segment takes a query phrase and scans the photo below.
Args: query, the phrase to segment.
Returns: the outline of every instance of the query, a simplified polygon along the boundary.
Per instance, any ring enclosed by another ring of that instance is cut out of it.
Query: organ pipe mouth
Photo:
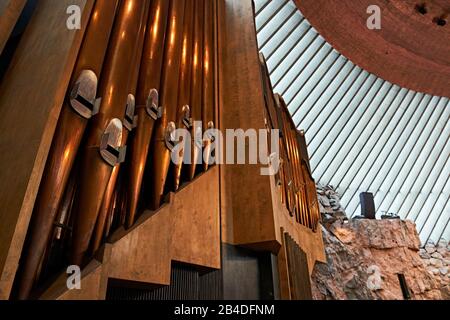
[[[129,94],[127,98],[127,104],[124,119],[123,125],[128,131],[132,131],[137,125],[137,117],[135,113],[136,109],[136,102],[135,98],[133,94]]]
[[[101,139],[100,150],[100,154],[105,162],[112,166],[115,166],[125,161],[125,155],[126,147],[121,147],[122,139],[123,125],[121,120],[114,118],[109,123],[103,134]]]
[[[162,115],[162,107],[159,106],[159,95],[157,90],[153,88],[153,89],[150,90],[147,100],[146,107],[147,114],[154,120],[158,120]]]
[[[93,116],[98,113],[100,104],[99,101],[101,100],[96,100],[97,89],[98,85],[98,80],[97,76],[94,71],[90,70],[83,70],[74,85],[70,93],[69,100],[70,104],[74,111],[84,118],[89,119]]]
[[[176,144],[175,145],[176,138],[175,133],[176,135],[176,124],[172,121],[167,124],[165,131],[165,143],[167,148],[171,151],[175,148]]]
[[[182,108],[183,119],[183,123],[186,128],[189,129],[191,128],[193,124],[193,120],[190,115],[191,115],[190,107],[188,105],[184,105]]]

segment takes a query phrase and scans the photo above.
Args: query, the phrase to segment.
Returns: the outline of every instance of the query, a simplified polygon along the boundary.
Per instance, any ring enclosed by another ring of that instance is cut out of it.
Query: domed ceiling
[[[448,1],[436,0],[433,5],[420,3],[418,8],[415,1],[357,0],[298,0],[299,11],[294,0],[255,0],[256,21],[260,51],[265,54],[274,90],[285,98],[297,127],[305,130],[314,178],[321,184],[330,184],[337,187],[342,196],[342,203],[350,217],[360,214],[359,193],[368,191],[374,193],[377,213],[389,212],[415,221],[422,241],[450,238],[450,103],[450,57],[449,24],[445,15],[450,5]],[[366,23],[368,17],[367,6],[377,4],[381,7],[382,30],[368,30]]]
[[[366,70],[386,80],[401,86],[421,92],[437,95],[450,97],[450,0],[295,0],[297,5],[308,20],[325,39],[338,51]],[[371,15],[373,6],[380,8],[380,29],[370,30],[366,24]]]

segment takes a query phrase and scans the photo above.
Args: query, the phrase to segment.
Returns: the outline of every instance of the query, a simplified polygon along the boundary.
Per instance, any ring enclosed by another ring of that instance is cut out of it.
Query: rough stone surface
[[[420,249],[419,253],[422,260],[426,266],[428,272],[432,274],[443,288],[443,297],[450,300],[450,248],[448,243],[445,239],[441,239],[436,245],[431,241],[428,242],[423,249]],[[431,254],[428,252],[432,252]]]
[[[321,216],[328,215],[328,220],[323,224],[322,228],[327,258],[327,264],[317,264],[312,275],[313,298],[320,300],[339,300],[358,299],[371,300],[375,299],[392,300],[400,300],[404,299],[399,280],[398,274],[404,274],[412,299],[450,299],[449,245],[445,240],[441,240],[438,244],[428,243],[422,249],[416,227],[413,222],[396,219],[380,220],[370,220],[366,219],[350,220],[341,218],[341,207],[337,216],[332,209],[320,208],[327,210]],[[318,191],[320,204],[327,203],[320,200],[320,195],[327,196],[324,189]]]
[[[339,194],[335,191],[333,186],[328,185],[324,186],[318,183],[316,186],[318,196],[319,204],[319,209],[321,213],[322,217],[322,224],[328,227],[337,220],[341,220],[343,221],[348,220],[345,211],[340,202],[340,198]]]

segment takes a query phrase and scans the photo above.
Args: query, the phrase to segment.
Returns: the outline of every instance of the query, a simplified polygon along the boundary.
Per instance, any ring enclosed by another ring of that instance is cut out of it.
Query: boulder
[[[426,252],[430,254],[431,254],[437,251],[436,247],[433,245],[429,244],[428,243],[425,247]]]
[[[316,264],[312,274],[313,298],[318,299],[336,300],[359,299],[371,300],[376,299],[403,299],[399,281],[398,274],[404,274],[413,299],[442,299],[443,295],[441,291],[442,283],[436,279],[448,278],[448,270],[440,270],[444,268],[442,259],[431,258],[430,252],[420,247],[420,240],[413,222],[398,220],[376,220],[362,219],[347,221],[337,220],[326,228],[322,226],[327,258],[327,264]],[[433,266],[432,261],[436,264],[442,263],[440,267]],[[444,277],[443,271],[447,272]]]
[[[439,260],[443,259],[443,255],[442,254],[438,252],[435,252],[431,254],[431,257],[437,259],[441,259]]]

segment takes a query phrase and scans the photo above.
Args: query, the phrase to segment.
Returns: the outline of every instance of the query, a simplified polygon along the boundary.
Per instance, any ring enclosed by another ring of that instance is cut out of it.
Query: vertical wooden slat
[[[279,279],[280,293],[280,299],[285,300],[289,300],[291,297],[291,289],[289,275],[287,252],[286,238],[283,235],[282,240],[282,246],[277,256],[278,266]],[[284,235],[285,233],[283,228],[281,228],[281,234]]]
[[[262,81],[259,66],[259,56],[257,47],[255,25],[251,0],[221,0],[219,4],[219,62],[219,106],[220,128],[223,133],[228,129],[240,128],[245,131],[249,129],[265,129],[264,115],[262,111],[265,104],[263,91],[254,88],[261,88]],[[271,192],[270,177],[261,175],[260,170],[262,165],[236,165],[221,166],[221,173],[222,221],[224,242],[232,244],[262,242],[268,239],[274,239],[278,236],[273,221],[273,206]],[[266,246],[272,248],[278,244],[273,241],[268,241]],[[225,151],[227,146],[225,141],[223,147]]]
[[[310,278],[309,274],[308,267],[307,257],[304,251],[299,247],[288,233],[284,234],[285,239],[285,243],[287,255],[289,282],[291,298],[293,300],[312,300],[312,296]]]

